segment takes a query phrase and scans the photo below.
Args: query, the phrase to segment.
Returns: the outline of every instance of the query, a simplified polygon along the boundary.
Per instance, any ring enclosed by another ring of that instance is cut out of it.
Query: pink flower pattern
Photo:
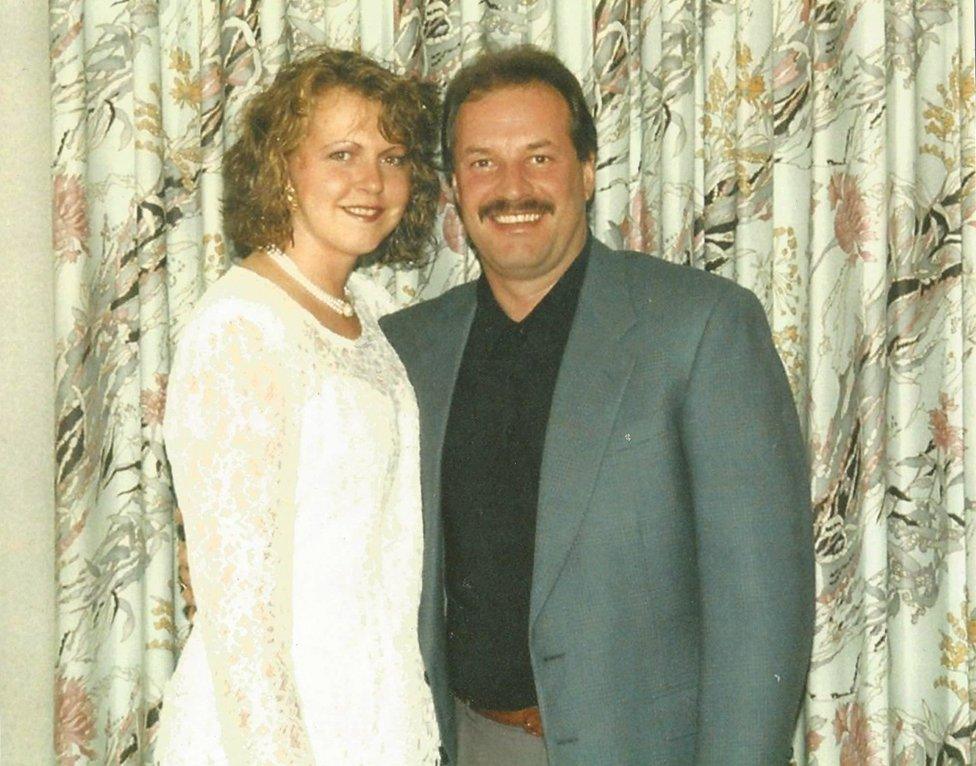
[[[59,174],[54,177],[54,198],[53,241],[55,254],[72,262],[88,252],[89,229],[84,189],[78,177]]]

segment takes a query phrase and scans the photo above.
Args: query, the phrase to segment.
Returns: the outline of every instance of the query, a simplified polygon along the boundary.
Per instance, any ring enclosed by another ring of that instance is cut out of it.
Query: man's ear
[[[451,173],[451,179],[450,192],[447,196],[447,199],[457,210],[459,214],[461,211],[461,190],[457,182],[457,173]]]
[[[592,201],[595,190],[595,167],[596,159],[595,155],[591,155],[582,162],[583,182],[585,195],[587,202]]]

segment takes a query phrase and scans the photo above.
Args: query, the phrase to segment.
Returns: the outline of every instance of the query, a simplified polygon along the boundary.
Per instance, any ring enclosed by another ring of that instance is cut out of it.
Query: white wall
[[[37,0],[0,0],[0,214],[0,763],[4,766],[32,766],[53,763],[53,667],[55,661],[53,459],[53,273],[51,249],[50,173],[50,140],[47,3]]]

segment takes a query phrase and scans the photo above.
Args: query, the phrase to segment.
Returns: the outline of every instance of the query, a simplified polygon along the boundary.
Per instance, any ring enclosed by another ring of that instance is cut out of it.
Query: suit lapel
[[[625,349],[619,340],[635,322],[623,259],[614,257],[601,243],[594,241],[573,324],[564,353],[554,393],[547,430],[540,480],[530,615],[530,624],[535,620],[555,582],[585,515],[622,394],[635,362],[634,356]]]
[[[419,362],[413,371],[417,379],[415,387],[420,412],[422,493],[424,514],[425,571],[436,576],[431,582],[441,583],[442,551],[441,492],[441,464],[445,432],[455,383],[475,309],[475,289],[473,283],[461,287],[449,302],[445,303],[434,321],[429,325],[430,331],[422,334],[428,339]]]

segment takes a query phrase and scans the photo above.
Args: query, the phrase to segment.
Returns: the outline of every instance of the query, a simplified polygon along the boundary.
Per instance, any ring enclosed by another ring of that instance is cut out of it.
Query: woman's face
[[[309,118],[307,135],[287,159],[288,169],[296,194],[297,206],[292,211],[292,224],[296,248],[309,250],[323,257],[353,260],[376,249],[398,224],[410,199],[410,173],[404,145],[391,143],[380,133],[381,103],[337,86],[320,95]]]

